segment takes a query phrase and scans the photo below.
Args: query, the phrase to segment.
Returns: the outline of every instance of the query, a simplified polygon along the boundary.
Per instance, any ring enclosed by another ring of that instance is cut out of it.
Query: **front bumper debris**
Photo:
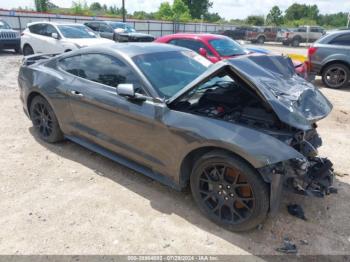
[[[298,175],[298,176],[287,179],[287,187],[292,188],[295,193],[304,195],[309,196],[324,197],[324,196],[334,192],[333,183],[334,175],[332,166],[333,166],[332,162],[328,159],[324,158],[313,158],[309,162],[309,166],[306,173],[302,176]]]
[[[323,197],[332,193],[336,193],[337,191],[333,186],[334,175],[332,166],[333,166],[332,162],[329,159],[316,157],[310,157],[306,159],[296,159],[290,160],[259,169],[259,171],[266,182],[270,184],[270,215],[273,216],[277,213],[281,200],[282,192],[284,188],[298,194],[317,197]]]

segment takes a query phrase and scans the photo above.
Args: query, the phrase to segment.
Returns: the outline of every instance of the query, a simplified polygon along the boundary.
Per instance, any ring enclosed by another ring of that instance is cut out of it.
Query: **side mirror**
[[[135,97],[135,92],[133,84],[118,84],[117,89],[117,91],[118,95],[130,98]]]
[[[51,37],[55,39],[59,39],[59,37],[57,33],[53,33],[52,32]]]
[[[117,89],[118,96],[119,95],[127,98],[130,100],[131,100],[139,102],[145,101],[147,98],[147,97],[141,94],[136,93],[134,88],[133,84],[127,84],[123,83],[125,84],[118,84]]]
[[[204,48],[200,48],[199,50],[199,54],[204,57],[207,57],[207,50]]]

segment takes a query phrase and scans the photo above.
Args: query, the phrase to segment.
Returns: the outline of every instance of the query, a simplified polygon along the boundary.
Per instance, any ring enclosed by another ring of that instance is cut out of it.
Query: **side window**
[[[47,24],[44,30],[44,34],[49,37],[53,36],[52,35],[52,33],[56,33],[58,34],[57,30],[51,25]]]
[[[34,34],[41,34],[41,33],[43,30],[44,24],[35,24],[33,25],[32,25],[28,27],[30,32]]]
[[[206,49],[207,53],[209,56],[213,56],[212,52],[202,43],[198,41],[185,39],[174,39],[170,41],[169,44],[171,44],[187,48],[192,50],[196,52],[197,53],[199,53],[199,49],[202,48]]]
[[[86,79],[99,83],[113,87],[117,87],[120,83],[130,83],[134,84],[135,89],[137,93],[145,94],[140,81],[138,77],[134,73],[126,64],[116,58],[107,55],[99,54],[83,54],[81,56],[79,70],[79,76]]]
[[[85,25],[92,29],[94,31],[99,31],[99,23],[95,23],[94,22],[90,23],[86,23]]]
[[[113,33],[113,32],[112,28],[108,25],[103,23],[104,24],[100,24],[100,29],[99,27],[100,32],[104,32]]]
[[[82,74],[80,67],[80,55],[77,56],[74,56],[66,58],[63,59],[59,61],[59,64],[60,68],[61,68],[67,72],[77,76],[83,75]]]
[[[300,27],[302,28],[298,28],[297,31],[300,32],[306,32],[307,31],[305,27]]]
[[[337,45],[341,45],[350,46],[350,34],[343,34],[345,35],[341,35],[337,37],[332,40],[331,40],[329,44]]]
[[[315,28],[310,28],[310,31],[313,32],[317,32],[317,33],[322,31],[320,30],[322,29],[318,28],[313,27]]]

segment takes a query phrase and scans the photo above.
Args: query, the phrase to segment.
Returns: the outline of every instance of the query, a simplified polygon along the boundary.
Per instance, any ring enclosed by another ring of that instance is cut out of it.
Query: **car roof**
[[[103,44],[103,46],[96,45],[94,46],[84,48],[77,51],[80,55],[81,54],[93,52],[104,52],[106,51],[110,53],[115,53],[121,56],[134,57],[134,56],[147,54],[174,51],[189,51],[188,49],[181,47],[173,45],[158,43],[126,42],[128,43],[113,43]]]
[[[178,38],[182,38],[197,39],[206,40],[219,39],[226,38],[226,36],[216,34],[202,33],[178,33],[176,34],[168,35],[161,38],[175,39]]]
[[[72,26],[73,25],[84,26],[83,24],[77,23],[61,23],[57,22],[45,21],[39,21],[41,22],[36,22],[28,23],[27,26],[31,26],[37,24],[49,24],[54,26],[63,25],[68,25]]]
[[[314,43],[316,44],[326,44],[330,41],[334,39],[335,37],[350,33],[350,30],[348,29],[346,30],[340,30],[330,31],[325,35],[321,38]]]

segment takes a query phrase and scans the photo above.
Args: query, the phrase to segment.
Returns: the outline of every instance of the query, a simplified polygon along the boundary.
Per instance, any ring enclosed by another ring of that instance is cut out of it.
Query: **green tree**
[[[204,20],[211,23],[220,22],[218,21],[222,20],[221,16],[217,13],[208,13],[204,15]]]
[[[246,23],[250,25],[259,26],[263,26],[264,24],[264,17],[262,16],[254,15],[250,15],[252,16],[248,16],[246,20]]]
[[[44,12],[48,11],[48,8],[49,0],[33,0],[35,1],[35,5],[36,11],[40,12]]]
[[[195,19],[200,19],[202,14],[204,16],[207,15],[208,15],[209,11],[213,4],[214,3],[208,0],[184,0],[184,3],[188,6],[190,13],[191,17]]]
[[[170,5],[169,2],[162,2],[157,13],[156,14],[156,18],[162,20],[183,21],[183,22],[191,20],[191,16],[188,7],[184,4],[183,0],[174,0],[173,5]]]
[[[170,6],[169,2],[162,2],[160,6],[158,12],[156,13],[156,17],[157,19],[166,20],[172,20],[174,15],[173,12],[171,5]]]
[[[187,21],[191,20],[191,18],[190,11],[188,7],[183,1],[184,0],[174,0],[173,6],[172,7],[173,15],[173,19],[179,21]]]
[[[133,18],[142,20],[147,19],[154,19],[156,18],[154,13],[150,12],[152,13],[148,13],[144,11],[135,11],[133,14]]]
[[[290,21],[297,20],[305,19],[316,20],[319,14],[319,10],[317,6],[318,5],[310,5],[300,4],[294,3],[293,5],[289,6],[285,12],[285,19]]]
[[[267,24],[272,25],[278,26],[282,24],[283,22],[283,17],[282,12],[278,6],[273,6],[268,15],[267,16],[266,20]]]
[[[102,9],[102,7],[100,3],[98,2],[93,2],[90,6],[90,10],[95,11],[101,11]]]

